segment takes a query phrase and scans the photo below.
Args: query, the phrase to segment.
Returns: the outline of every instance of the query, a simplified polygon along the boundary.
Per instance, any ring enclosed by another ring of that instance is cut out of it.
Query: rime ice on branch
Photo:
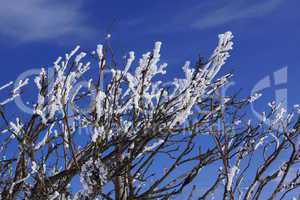
[[[191,199],[211,199],[214,195],[221,199],[259,199],[262,195],[283,198],[300,185],[299,173],[290,174],[300,157],[296,141],[300,126],[295,116],[300,113],[291,113],[270,102],[270,111],[263,112],[263,120],[254,123],[244,115],[244,108],[259,98],[260,93],[243,99],[238,99],[235,95],[222,98],[218,92],[228,81],[232,74],[216,77],[228,58],[233,45],[231,31],[220,35],[218,44],[210,58],[205,62],[201,59],[194,64],[188,60],[184,63],[182,76],[165,84],[167,69],[167,63],[160,63],[161,42],[156,42],[152,51],[144,54],[137,61],[135,52],[130,51],[124,63],[120,64],[114,57],[110,44],[99,45],[93,53],[81,52],[79,45],[64,57],[60,57],[54,62],[52,70],[41,69],[40,74],[33,79],[37,89],[32,115],[24,117],[20,115],[16,118],[4,112],[7,105],[13,101],[30,83],[28,79],[19,82],[6,99],[1,100],[0,113],[4,125],[1,126],[0,165],[1,174],[0,189],[2,199],[121,199],[168,199],[184,192]],[[254,156],[263,157],[263,161],[255,166],[256,175],[253,179],[253,173],[246,174]],[[207,179],[207,170],[214,166],[214,174],[204,187],[201,183],[197,184],[195,180]],[[290,155],[277,169],[271,168],[282,155]],[[275,185],[271,193],[266,194],[264,188],[269,184]],[[10,89],[12,82],[0,87],[1,92]],[[74,180],[76,185],[81,183],[81,187],[74,187]],[[82,83],[88,75],[88,81]],[[7,151],[14,151],[13,156]],[[247,178],[247,183],[242,181]]]

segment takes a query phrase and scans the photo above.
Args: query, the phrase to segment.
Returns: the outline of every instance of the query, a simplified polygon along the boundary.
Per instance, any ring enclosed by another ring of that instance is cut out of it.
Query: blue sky
[[[139,56],[153,47],[154,41],[159,40],[163,42],[162,53],[162,59],[169,63],[168,69],[169,77],[179,75],[185,60],[195,60],[199,55],[208,57],[216,45],[218,34],[229,30],[235,35],[232,55],[223,69],[222,73],[233,71],[235,75],[233,79],[235,83],[233,91],[243,89],[242,95],[248,95],[257,82],[267,76],[272,76],[274,72],[286,66],[288,71],[287,84],[267,88],[265,94],[272,98],[277,88],[288,88],[288,104],[300,103],[299,89],[300,61],[300,0],[227,0],[189,0],[181,1],[177,0],[127,1],[80,0],[75,1],[67,0],[63,1],[53,0],[2,0],[0,8],[0,47],[2,73],[0,73],[0,85],[16,79],[19,74],[27,70],[44,66],[51,67],[51,63],[59,56],[80,44],[84,50],[91,51],[95,48],[97,44],[102,43],[107,33],[112,34],[111,43],[120,57],[133,49]]]
[[[112,43],[118,55],[123,55],[133,49],[138,55],[152,48],[154,41],[158,40],[163,41],[162,58],[169,63],[168,70],[171,75],[178,75],[185,60],[194,60],[199,55],[207,57],[216,45],[217,39],[217,34],[229,30],[233,32],[235,36],[234,50],[230,59],[224,68],[224,72],[234,71],[235,90],[242,88],[246,95],[259,80],[284,66],[288,66],[288,84],[282,87],[288,87],[289,103],[300,102],[298,95],[298,79],[300,63],[299,55],[300,37],[300,14],[299,10],[300,2],[295,0],[256,0],[252,1],[238,0],[227,1],[223,0],[212,1],[208,0],[199,1],[195,0],[183,1],[106,1],[92,0],[88,1],[28,0],[11,0],[3,2],[0,8],[0,36],[2,68],[5,73],[1,73],[0,85],[13,80],[22,72],[29,69],[44,66],[49,67],[58,55],[63,55],[77,44],[81,45],[83,49],[93,50],[97,44],[102,42],[108,32],[112,35]]]

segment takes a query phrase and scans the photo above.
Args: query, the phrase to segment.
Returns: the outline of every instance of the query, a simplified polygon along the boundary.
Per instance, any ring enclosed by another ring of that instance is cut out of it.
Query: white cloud
[[[222,7],[218,7],[211,10],[205,12],[201,15],[195,13],[191,24],[191,28],[202,29],[210,28],[225,24],[230,22],[247,18],[253,18],[260,17],[266,15],[270,13],[279,7],[284,0],[262,0],[258,2],[254,3],[249,1],[243,0],[236,1],[231,1],[226,5]]]
[[[38,0],[6,0],[5,2],[1,1],[0,12],[0,35],[18,40],[19,41],[37,41],[51,39],[62,38],[72,36],[80,37],[86,34],[94,31],[89,26],[85,24],[86,20],[79,3],[73,3],[76,1]]]

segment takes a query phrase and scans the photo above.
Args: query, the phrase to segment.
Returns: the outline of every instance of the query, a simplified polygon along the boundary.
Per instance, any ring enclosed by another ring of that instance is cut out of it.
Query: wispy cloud
[[[242,20],[253,18],[260,18],[266,16],[279,9],[284,2],[284,0],[235,0],[201,1],[194,0],[194,4],[188,4],[179,6],[176,4],[172,4],[169,9],[173,12],[160,12],[150,15],[146,15],[138,19],[132,19],[133,23],[126,24],[131,28],[133,27],[140,30],[144,33],[165,33],[192,30],[201,30],[218,27],[224,25],[229,25],[233,22],[244,21]]]
[[[68,37],[73,36],[80,37],[94,31],[86,24],[86,19],[81,8],[81,4],[73,3],[76,1],[38,0],[7,0],[9,1],[2,2],[0,8],[0,35],[20,41],[36,41]]]
[[[192,14],[193,19],[190,25],[192,28],[201,29],[211,28],[214,27],[235,21],[240,20],[247,18],[255,18],[260,17],[266,15],[270,13],[279,7],[284,0],[268,0],[254,1],[239,0],[235,1],[230,1],[230,3],[226,5],[221,6],[217,6],[212,9],[211,8],[206,11],[203,8],[203,14],[198,14],[197,10],[193,10]]]

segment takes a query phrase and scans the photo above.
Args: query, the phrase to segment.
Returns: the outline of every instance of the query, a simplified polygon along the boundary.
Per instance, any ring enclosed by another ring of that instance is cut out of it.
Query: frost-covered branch
[[[298,111],[291,113],[272,102],[269,109],[262,113],[262,120],[255,121],[245,114],[248,105],[262,96],[257,94],[244,98],[238,98],[236,94],[222,98],[218,91],[229,82],[232,74],[218,74],[229,56],[233,45],[231,31],[219,35],[219,43],[207,61],[202,59],[184,62],[181,76],[175,78],[168,76],[167,63],[160,63],[162,42],[156,42],[152,51],[146,52],[138,59],[135,52],[130,51],[123,61],[114,60],[110,44],[98,45],[94,52],[82,52],[79,46],[63,57],[59,57],[49,69],[43,68],[33,80],[26,79],[16,83],[14,89],[11,82],[0,87],[1,93],[8,90],[8,96],[0,101],[1,133],[0,156],[0,190],[2,199],[122,199],[168,199],[188,193],[190,198],[209,199],[213,196],[217,199],[259,199],[267,197],[273,199],[287,196],[300,186],[299,173],[295,171],[299,158],[297,135],[299,131]],[[16,110],[8,111],[15,98],[26,93],[26,89],[35,97],[28,100],[33,112],[29,116]]]

